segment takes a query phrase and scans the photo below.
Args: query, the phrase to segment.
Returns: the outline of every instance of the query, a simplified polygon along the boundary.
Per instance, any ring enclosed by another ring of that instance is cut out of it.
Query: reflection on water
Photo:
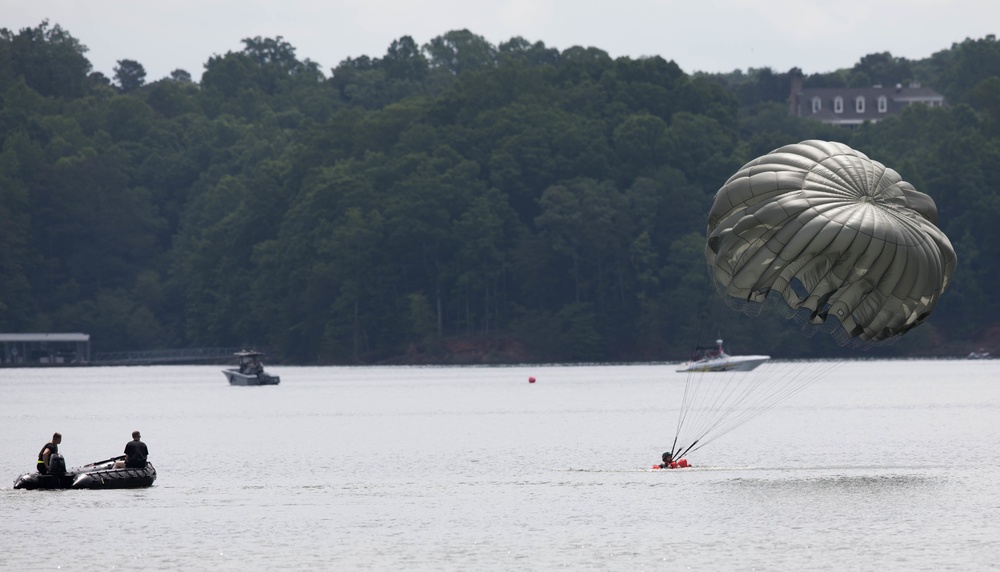
[[[59,546],[51,568],[233,569],[301,569],[362,568],[539,570],[552,568],[837,569],[982,569],[994,565],[998,551],[1000,385],[991,362],[851,362],[768,413],[697,452],[691,470],[650,470],[672,438],[685,377],[669,365],[473,368],[273,368],[283,381],[278,387],[230,387],[217,367],[175,367],[0,370],[0,474],[11,481],[32,466],[38,449],[55,430],[65,435],[61,451],[75,465],[118,454],[134,429],[141,429],[160,477],[153,488],[127,491],[17,491],[1,488],[0,570],[38,568],[38,546]]]
[[[843,502],[871,502],[878,496],[906,496],[915,501],[911,495],[934,494],[934,490],[944,490],[947,486],[947,478],[942,475],[932,476],[921,474],[856,474],[852,475],[834,474],[823,474],[819,476],[802,476],[801,471],[785,471],[794,474],[778,478],[751,478],[741,477],[724,482],[721,487],[741,495],[763,495],[781,502],[791,497],[806,497],[815,501],[833,495]],[[882,468],[859,469],[873,473],[884,472]],[[828,469],[805,469],[809,471],[827,473]]]

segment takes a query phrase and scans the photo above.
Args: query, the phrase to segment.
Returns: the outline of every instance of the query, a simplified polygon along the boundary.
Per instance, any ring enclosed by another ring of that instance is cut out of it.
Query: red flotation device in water
[[[670,469],[687,468],[692,466],[685,459],[682,459],[666,464],[653,465],[652,469]]]

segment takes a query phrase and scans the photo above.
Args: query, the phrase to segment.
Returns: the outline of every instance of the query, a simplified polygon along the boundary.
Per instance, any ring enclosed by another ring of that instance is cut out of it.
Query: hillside
[[[953,242],[959,263],[954,280],[928,322],[885,351],[890,355],[936,355],[944,348],[964,356],[973,347],[994,344],[1000,305],[990,293],[1000,274],[1000,260],[989,248],[1000,241],[1000,201],[993,181],[1000,180],[1000,44],[994,37],[964,41],[918,62],[875,53],[835,73],[805,75],[806,86],[920,81],[947,96],[944,108],[913,107],[897,117],[849,130],[788,116],[789,72],[764,69],[723,75],[688,73],[663,58],[615,58],[596,48],[553,49],[517,38],[495,46],[465,30],[449,32],[420,47],[404,35],[383,55],[347,59],[327,74],[279,38],[247,38],[241,51],[212,56],[199,83],[183,70],[148,84],[141,63],[123,59],[113,79],[91,72],[84,45],[67,30],[45,24],[0,37],[0,332],[84,331],[91,334],[94,351],[196,347],[258,346],[285,363],[463,362],[523,360],[564,362],[684,358],[697,340],[717,335],[747,342],[747,350],[805,358],[842,351],[821,337],[807,338],[775,313],[753,321],[724,307],[705,273],[705,216],[719,187],[748,160],[786,144],[809,139],[838,140],[891,167],[936,202],[939,226]]]

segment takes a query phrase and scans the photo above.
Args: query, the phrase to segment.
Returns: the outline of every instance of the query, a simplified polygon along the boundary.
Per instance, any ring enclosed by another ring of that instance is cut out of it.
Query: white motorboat
[[[246,386],[269,385],[276,385],[280,383],[280,377],[265,373],[263,369],[263,364],[260,358],[264,355],[262,352],[243,350],[234,354],[239,358],[239,366],[237,369],[231,368],[224,369],[223,372],[231,385]]]
[[[691,361],[682,363],[677,372],[714,372],[737,371],[750,371],[767,361],[771,359],[769,355],[732,356],[725,353],[722,339],[717,339],[715,347],[697,348]]]

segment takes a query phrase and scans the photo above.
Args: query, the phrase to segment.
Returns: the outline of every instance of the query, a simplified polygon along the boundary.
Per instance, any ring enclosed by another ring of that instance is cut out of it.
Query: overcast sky
[[[602,49],[614,57],[659,56],[676,62],[686,72],[722,72],[768,67],[779,73],[798,66],[808,75],[852,66],[867,54],[885,52],[911,59],[923,59],[967,38],[980,39],[990,34],[1000,35],[1000,0],[496,0],[489,2],[469,0],[0,0],[0,26],[14,32],[39,25],[44,18],[62,27],[89,49],[87,56],[94,69],[111,78],[118,59],[133,59],[145,66],[148,81],[157,81],[179,67],[198,80],[209,57],[243,49],[242,38],[281,36],[296,49],[297,58],[318,62],[325,75],[346,57],[382,57],[392,41],[408,34],[420,45],[451,30],[467,29],[496,45],[517,36],[561,50],[577,45]]]

